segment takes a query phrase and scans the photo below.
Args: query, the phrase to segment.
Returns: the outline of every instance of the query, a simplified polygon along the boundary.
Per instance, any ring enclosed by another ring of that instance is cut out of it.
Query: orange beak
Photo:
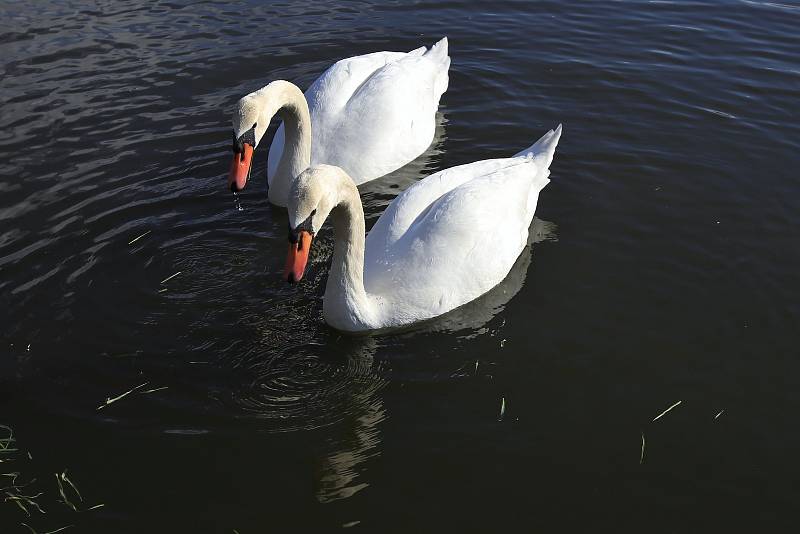
[[[250,171],[253,153],[253,147],[247,143],[243,143],[243,150],[238,153],[234,153],[229,173],[228,184],[232,192],[236,192],[240,191],[245,187]]]
[[[298,240],[293,244],[290,240],[287,259],[285,269],[285,278],[290,283],[294,283],[298,282],[302,279],[307,263],[312,240],[312,234],[306,230],[301,230],[298,235]]]

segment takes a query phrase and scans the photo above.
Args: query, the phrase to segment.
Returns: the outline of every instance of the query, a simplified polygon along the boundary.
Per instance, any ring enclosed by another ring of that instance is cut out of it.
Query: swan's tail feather
[[[420,47],[408,52],[409,57],[410,56],[423,56],[427,52],[427,48],[424,46]]]
[[[449,83],[449,79],[448,72],[451,60],[448,54],[448,50],[449,44],[446,36],[432,46],[428,51],[423,55],[441,67],[434,83],[434,90],[438,101],[442,94],[447,90]]]
[[[443,37],[442,39],[433,45],[429,51],[424,54],[428,58],[436,62],[441,62],[448,58],[448,41],[447,37]]]
[[[562,132],[562,126],[560,123],[555,130],[550,130],[531,146],[515,155],[514,157],[527,157],[532,158],[537,165],[543,169],[548,169],[553,159],[556,147],[560,139]]]

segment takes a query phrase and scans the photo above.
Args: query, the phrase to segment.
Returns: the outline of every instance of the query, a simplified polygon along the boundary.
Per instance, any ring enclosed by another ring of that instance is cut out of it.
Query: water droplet
[[[239,192],[234,192],[233,191],[235,208],[239,211],[243,211],[243,207],[241,206],[240,199],[238,193]]]

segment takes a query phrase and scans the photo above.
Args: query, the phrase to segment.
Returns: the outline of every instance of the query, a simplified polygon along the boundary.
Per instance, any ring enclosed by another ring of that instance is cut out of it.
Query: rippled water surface
[[[47,514],[0,501],[0,532],[44,532],[71,524],[73,532],[376,532],[607,532],[793,531],[798,503],[800,255],[800,6],[794,2],[547,1],[543,2],[55,2],[3,2],[0,19],[0,423],[13,427],[16,451],[0,451],[0,474],[15,473]],[[226,187],[232,106],[238,98],[277,77],[306,88],[332,61],[377,50],[408,50],[450,38],[450,88],[441,101],[436,142],[416,162],[360,189],[370,225],[398,192],[432,171],[475,160],[514,154],[560,122],[565,129],[532,230],[531,242],[504,283],[477,301],[420,327],[380,336],[344,336],[323,325],[321,300],[333,243],[331,232],[320,235],[306,281],[292,288],[281,281],[286,243],[286,212],[268,205],[265,194],[266,142],[257,150],[254,176],[237,209]],[[84,501],[60,477],[65,468]]]

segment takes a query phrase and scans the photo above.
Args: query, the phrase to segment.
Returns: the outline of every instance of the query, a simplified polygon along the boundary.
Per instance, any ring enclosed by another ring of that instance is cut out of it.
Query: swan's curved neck
[[[326,287],[323,311],[327,321],[336,328],[347,330],[361,329],[372,324],[374,316],[374,304],[372,299],[366,292],[364,284],[365,224],[363,208],[357,188],[350,177],[341,172],[346,179],[337,180],[339,202],[331,213],[335,239],[332,263]]]
[[[261,117],[259,124],[263,123],[264,131],[272,118],[276,114],[284,121],[285,137],[284,148],[274,176],[270,185],[269,199],[283,199],[280,205],[285,205],[290,185],[295,178],[310,165],[311,153],[311,120],[307,102],[303,94],[298,87],[287,81],[279,80],[269,84],[258,92],[262,105]]]

